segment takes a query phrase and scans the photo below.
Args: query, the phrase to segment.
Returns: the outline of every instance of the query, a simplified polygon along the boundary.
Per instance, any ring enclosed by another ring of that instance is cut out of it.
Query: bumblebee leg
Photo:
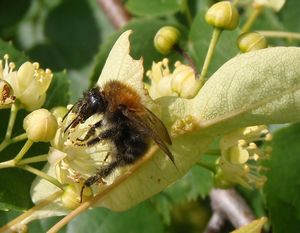
[[[85,186],[89,187],[95,183],[101,181],[102,183],[102,179],[106,177],[117,167],[121,164],[122,164],[122,159],[118,159],[114,160],[107,165],[103,166],[95,175],[88,178],[84,183]]]
[[[90,140],[86,142],[87,147],[88,146],[90,146],[94,145],[102,140],[107,139],[114,138],[116,134],[120,133],[119,132],[119,130],[116,126],[116,128],[111,128],[105,131],[100,133],[97,137]]]
[[[103,122],[102,120],[101,120],[97,122],[93,125],[91,127],[88,131],[84,138],[83,139],[77,138],[76,141],[78,141],[82,142],[88,140],[91,136],[95,135],[96,129],[97,128],[101,127]]]

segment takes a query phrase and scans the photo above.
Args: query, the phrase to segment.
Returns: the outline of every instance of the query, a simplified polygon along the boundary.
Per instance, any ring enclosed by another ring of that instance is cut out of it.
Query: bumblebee
[[[103,118],[91,126],[83,139],[77,139],[77,143],[87,146],[91,146],[96,144],[103,140],[107,140],[114,144],[115,150],[108,154],[113,157],[108,164],[102,166],[95,175],[90,177],[84,182],[84,186],[89,187],[95,183],[100,181],[109,175],[118,167],[132,164],[144,155],[149,148],[152,139],[171,160],[174,164],[174,158],[167,145],[172,145],[170,137],[166,128],[159,118],[142,104],[140,96],[129,86],[118,81],[110,81],[102,87],[95,87],[86,92],[83,97],[69,110],[77,115],[70,124],[65,128],[65,133],[71,128],[75,127],[79,124],[83,123],[90,117],[95,114],[103,114]],[[96,134],[98,127],[99,128],[105,129]]]

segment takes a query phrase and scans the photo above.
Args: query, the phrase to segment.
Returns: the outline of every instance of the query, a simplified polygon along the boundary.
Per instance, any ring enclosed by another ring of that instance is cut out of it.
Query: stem
[[[28,134],[24,133],[22,134],[21,134],[11,139],[8,138],[3,140],[3,141],[0,145],[0,152],[6,148],[8,146],[13,143],[14,143],[27,139],[27,135]]]
[[[44,154],[36,156],[23,159],[19,161],[17,165],[20,166],[18,165],[23,165],[31,163],[43,162],[47,161],[48,157],[48,154]]]
[[[10,143],[9,140],[4,139],[0,145],[0,152],[6,148]]]
[[[45,199],[41,201],[36,205],[32,208],[28,210],[27,211],[0,228],[0,233],[2,233],[6,232],[10,230],[15,230],[13,229],[14,225],[16,228],[18,223],[19,224],[23,222],[22,221],[29,217],[37,211],[41,209],[51,203],[59,197],[62,193],[62,191],[58,191],[53,194]]]
[[[11,139],[9,144],[18,142],[24,140],[28,138],[26,133],[22,133],[24,134],[21,134],[17,136],[15,136],[15,137]]]
[[[284,38],[290,40],[294,40],[292,39],[299,40],[300,40],[300,33],[289,32],[281,31],[256,31],[266,37],[277,38]]]
[[[224,215],[218,212],[214,212],[209,221],[204,232],[205,233],[216,233],[221,232],[221,230],[224,225],[226,220]]]
[[[130,14],[127,12],[122,3],[120,0],[97,0],[97,2],[101,7],[103,11],[106,15],[112,24],[116,29],[119,29],[126,25],[131,18]]]
[[[255,219],[254,215],[251,210],[250,208],[242,197],[233,189],[224,190],[220,189],[213,189],[210,194],[211,204],[213,211],[218,213],[222,215],[228,219],[232,224],[235,228],[239,228],[244,225],[248,224]]]
[[[214,53],[216,46],[221,34],[222,30],[218,29],[219,28],[214,28],[212,36],[206,56],[203,67],[201,72],[200,77],[199,79],[203,79],[204,80],[208,70],[209,65],[211,62],[212,57]]]
[[[8,168],[11,167],[15,167],[16,165],[15,160],[13,159],[11,160],[10,160],[3,162],[0,163],[0,169]]]
[[[111,185],[109,185],[99,193],[93,198],[81,204],[81,205],[66,216],[52,227],[47,233],[55,233],[57,232],[65,225],[78,215],[97,203],[106,195],[117,187],[123,182],[125,181],[145,163],[150,159],[151,159],[158,148],[157,146],[152,146],[150,150],[148,151],[146,155],[136,162],[129,171],[120,177],[115,180]]]
[[[251,14],[243,26],[241,30],[241,33],[248,32],[250,30],[258,16],[261,12],[263,8],[262,6],[257,6],[255,7],[254,5],[253,10]]]
[[[24,159],[21,160],[17,162],[16,161],[15,159],[10,160],[3,162],[0,163],[0,169],[12,167],[16,167],[27,164],[32,163],[42,162],[47,161],[48,155],[46,154],[42,154],[44,155],[40,155]]]
[[[9,139],[11,138],[12,130],[14,125],[18,110],[17,104],[15,103],[13,103],[11,107],[11,109],[8,125],[4,141]]]
[[[51,176],[50,176],[47,174],[39,170],[28,165],[24,165],[20,166],[20,168],[25,170],[38,176],[46,180],[59,188],[63,190],[64,188],[64,187],[58,180]]]
[[[30,148],[34,142],[31,140],[29,138],[23,146],[19,153],[18,153],[14,159],[17,164],[18,162],[18,160],[19,162]]]

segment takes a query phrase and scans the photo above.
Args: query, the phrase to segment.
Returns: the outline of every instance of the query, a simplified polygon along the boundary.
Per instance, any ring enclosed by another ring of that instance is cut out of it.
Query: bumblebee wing
[[[172,156],[172,154],[168,148],[166,144],[166,143],[170,145],[172,144],[170,137],[166,128],[160,119],[153,114],[149,109],[145,108],[145,111],[139,112],[126,109],[123,110],[123,114],[127,117],[135,124],[140,127],[144,129],[147,134],[151,137],[164,152],[170,159],[175,165],[173,154]]]

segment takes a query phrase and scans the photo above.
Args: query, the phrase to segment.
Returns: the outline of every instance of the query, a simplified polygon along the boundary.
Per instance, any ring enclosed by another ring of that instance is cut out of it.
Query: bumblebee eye
[[[106,108],[106,103],[102,96],[101,96],[98,91],[97,93],[92,93],[89,97],[88,101],[89,103],[88,105],[91,112],[92,113],[100,112],[104,112]]]

